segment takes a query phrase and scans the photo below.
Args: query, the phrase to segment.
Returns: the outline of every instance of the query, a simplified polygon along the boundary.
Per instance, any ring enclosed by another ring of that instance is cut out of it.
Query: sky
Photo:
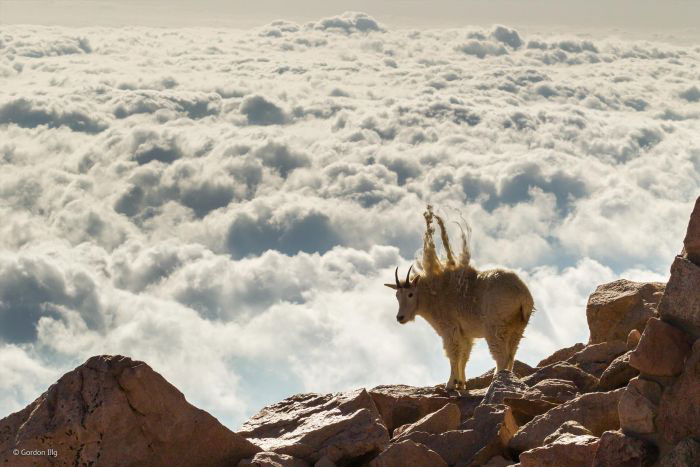
[[[516,270],[531,288],[537,308],[517,357],[533,365],[558,348],[588,340],[584,304],[597,285],[620,278],[666,281],[674,255],[679,254],[689,214],[700,191],[700,46],[668,39],[684,26],[657,34],[592,34],[551,25],[516,27],[507,23],[396,27],[371,14],[339,11],[310,18],[265,21],[246,28],[158,26],[109,27],[88,14],[98,2],[79,2],[88,12],[72,15],[91,24],[37,25],[7,23],[14,2],[3,1],[0,37],[0,331],[0,417],[24,407],[64,373],[96,354],[123,354],[148,363],[182,391],[190,402],[212,413],[233,430],[263,406],[295,393],[339,391],[382,384],[444,384],[450,371],[438,337],[423,320],[400,326],[394,293],[381,284],[392,281],[395,266],[404,272],[420,252],[425,204],[432,203],[448,220],[469,222],[474,262],[478,268],[504,267]],[[466,374],[476,376],[494,365],[482,341],[473,353]]]

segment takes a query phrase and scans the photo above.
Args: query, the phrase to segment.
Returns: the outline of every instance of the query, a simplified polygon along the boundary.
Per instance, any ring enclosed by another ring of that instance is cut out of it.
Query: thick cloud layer
[[[586,339],[585,300],[597,284],[618,278],[664,280],[680,244],[691,205],[700,190],[699,48],[691,46],[518,32],[507,26],[442,30],[391,30],[362,13],[348,13],[304,24],[279,21],[251,30],[79,29],[6,26],[0,29],[0,251],[0,382],[0,416],[25,406],[63,372],[96,353],[123,353],[148,362],[180,388],[193,403],[209,410],[233,428],[262,405],[300,391],[330,391],[385,383],[438,384],[449,374],[439,339],[423,320],[401,328],[395,321],[396,299],[383,285],[398,265],[404,272],[421,246],[423,208],[430,201],[450,219],[471,224],[474,260],[481,268],[497,265],[517,269],[531,286],[538,307],[518,357],[533,364],[556,348]],[[477,374],[493,364],[483,343],[476,348],[467,372]]]

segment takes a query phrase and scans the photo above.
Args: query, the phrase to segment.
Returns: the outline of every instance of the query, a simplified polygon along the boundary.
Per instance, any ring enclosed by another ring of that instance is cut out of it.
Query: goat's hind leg
[[[459,353],[458,372],[459,370],[458,377],[459,382],[457,387],[460,389],[466,389],[466,381],[465,368],[468,361],[472,349],[473,341],[471,340],[463,341]]]
[[[491,354],[496,363],[496,372],[498,372],[508,368],[510,354],[508,350],[508,341],[509,333],[507,327],[497,326],[487,328],[486,340]]]
[[[524,331],[524,328],[517,327],[511,331],[507,339],[507,350],[508,352],[507,369],[511,371],[513,370],[514,363],[517,350]]]

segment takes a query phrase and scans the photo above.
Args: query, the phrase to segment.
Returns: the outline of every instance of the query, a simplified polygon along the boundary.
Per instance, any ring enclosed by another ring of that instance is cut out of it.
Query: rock
[[[532,388],[538,391],[542,394],[542,399],[556,404],[560,404],[580,396],[578,389],[572,382],[560,379],[544,379],[535,384]]]
[[[620,426],[624,433],[646,434],[655,432],[654,420],[657,414],[659,400],[660,400],[662,389],[660,385],[653,381],[637,378],[633,378],[629,383],[622,395],[618,406],[618,410],[620,421]]]
[[[567,421],[562,424],[558,429],[551,434],[545,438],[543,444],[546,445],[551,443],[555,441],[560,437],[565,434],[576,435],[592,435],[591,431],[586,428],[580,424],[574,421]]]
[[[138,465],[161,466],[181,465],[202,466],[231,466],[261,450],[257,447],[222,425],[212,416],[188,403],[180,392],[146,364],[126,357],[105,355],[92,357],[83,364],[64,375],[44,393],[24,409],[0,420],[0,464],[13,466],[34,465],[36,458],[29,456],[12,456],[12,449],[42,450],[55,449],[58,456],[52,458],[52,465]]]
[[[578,343],[570,347],[560,349],[556,351],[548,357],[540,361],[537,365],[538,368],[550,365],[557,362],[569,360],[568,359],[572,356],[586,347],[583,343]]]
[[[469,461],[480,448],[479,443],[481,436],[473,430],[454,430],[438,434],[433,434],[422,432],[414,432],[407,435],[403,442],[407,439],[424,445],[431,450],[436,452],[448,465],[453,465],[460,461]]]
[[[244,423],[239,433],[260,446],[265,450],[289,455],[315,463],[325,455],[331,462],[346,461],[374,452],[379,452],[388,444],[389,434],[369,393],[365,389],[345,393],[321,395],[317,394],[299,394],[265,408]]]
[[[483,467],[506,467],[517,464],[513,461],[505,458],[499,455],[500,456],[495,456],[488,461],[487,463],[483,464]]]
[[[496,405],[482,404],[475,409],[474,416],[462,424],[462,429],[471,430],[478,434],[478,438],[475,444],[478,450],[471,459],[464,459],[463,461],[476,465],[480,465],[497,455],[506,455],[508,444],[513,435],[517,431],[518,426],[509,407],[502,405]]]
[[[641,334],[639,330],[635,329],[631,330],[627,337],[626,344],[627,351],[628,350],[634,350],[638,344],[641,337]]]
[[[323,456],[323,457],[314,463],[314,467],[337,467],[337,465],[326,456]]]
[[[519,426],[526,424],[536,416],[544,413],[559,405],[540,398],[533,399],[527,398],[505,398],[503,403],[510,407],[516,422]]]
[[[607,431],[601,435],[598,448],[593,463],[594,467],[628,467],[647,466],[652,464],[655,460],[657,456],[657,451],[655,447],[649,443],[642,440],[627,436],[618,431]]]
[[[559,379],[569,381],[576,385],[577,389],[581,392],[586,392],[591,390],[598,385],[598,378],[567,362],[558,362],[539,369],[534,373],[522,379],[525,384],[532,386],[546,379]]]
[[[655,282],[646,283],[629,281],[624,279],[598,286],[589,298],[586,311],[590,335],[589,344],[595,344],[614,340],[625,341],[629,333],[633,329],[643,331],[647,320],[655,315],[658,304],[664,289],[664,284]]]
[[[638,346],[630,355],[630,365],[644,374],[656,376],[676,376],[682,371],[685,359],[690,350],[690,345],[687,335],[679,329],[656,318],[652,318],[648,322]]]
[[[608,391],[627,385],[630,379],[631,379],[639,374],[638,370],[629,364],[630,356],[632,351],[628,351],[615,359],[605,370],[600,377],[598,387],[598,391]]]
[[[447,463],[434,451],[429,449],[422,444],[416,443],[410,440],[406,440],[398,443],[392,444],[369,463],[369,467],[394,467],[398,466],[409,467],[422,467],[426,466],[447,467]]]
[[[687,258],[695,264],[700,265],[700,197],[698,197],[691,215],[684,242],[684,247]]]
[[[521,398],[530,391],[530,388],[511,372],[507,370],[501,370],[495,377],[489,386],[481,404],[499,404],[503,403],[504,398]]]
[[[695,341],[690,357],[686,361],[683,371],[676,381],[664,390],[659,406],[659,414],[656,421],[658,430],[666,441],[674,445],[689,436],[700,440],[700,339]]]
[[[624,389],[619,389],[614,391],[584,394],[576,398],[550,410],[546,413],[538,416],[518,430],[509,443],[509,447],[519,452],[526,451],[541,446],[545,438],[557,430],[566,421],[576,421],[597,436],[607,430],[619,429],[619,421],[617,407],[620,397]]]
[[[616,340],[589,345],[569,358],[567,362],[577,366],[587,372],[595,376],[600,377],[603,372],[614,359],[626,351],[626,342]]]
[[[303,460],[294,458],[294,457],[282,454],[271,452],[259,452],[251,459],[246,459],[239,462],[237,467],[310,467],[311,464]]]
[[[677,256],[671,267],[671,276],[667,285],[666,290],[659,306],[659,312],[662,319],[690,334],[694,340],[700,338],[700,293],[696,292],[700,289],[700,266],[683,257]]]
[[[440,409],[424,417],[418,421],[408,425],[404,425],[394,430],[394,437],[415,431],[422,431],[428,433],[441,433],[445,431],[456,430],[460,426],[461,414],[459,408],[455,403],[448,403]]]
[[[658,467],[695,467],[700,465],[700,442],[697,441],[691,438],[686,438],[680,442],[660,460]]]
[[[466,389],[469,390],[487,388],[492,382],[495,373],[495,368],[492,368],[481,375],[477,377],[468,379],[466,382]],[[518,377],[523,377],[532,374],[536,369],[531,367],[527,364],[515,359],[514,364],[513,373]]]
[[[544,446],[532,449],[521,453],[519,457],[521,467],[558,467],[565,466],[569,467],[586,466],[590,466],[598,448],[599,439],[593,436],[584,434],[576,435],[565,433],[554,441]]]
[[[453,391],[446,391],[443,384],[433,387],[415,387],[403,385],[390,385],[374,387],[369,392],[389,432],[393,433],[394,429],[402,425],[414,423],[423,417],[440,409],[450,402],[456,404],[460,409],[462,420],[468,419],[482,400],[485,391],[472,391],[468,393]]]

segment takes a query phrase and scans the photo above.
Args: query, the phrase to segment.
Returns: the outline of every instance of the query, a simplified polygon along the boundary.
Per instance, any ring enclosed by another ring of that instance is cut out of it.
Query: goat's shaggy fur
[[[533,299],[526,285],[514,272],[501,269],[479,271],[471,265],[471,256],[466,235],[461,227],[461,251],[458,258],[454,257],[443,219],[428,206],[424,215],[426,223],[422,258],[417,262],[418,272],[401,284],[396,276],[396,284],[384,284],[396,290],[399,306],[398,321],[403,324],[414,319],[416,315],[424,318],[442,338],[445,352],[450,361],[451,373],[447,388],[465,387],[465,368],[475,338],[485,338],[491,354],[496,362],[496,372],[505,369],[512,370],[516,351],[524,330],[534,309]],[[437,221],[446,256],[444,260],[438,256],[433,238],[434,233],[433,220]]]

